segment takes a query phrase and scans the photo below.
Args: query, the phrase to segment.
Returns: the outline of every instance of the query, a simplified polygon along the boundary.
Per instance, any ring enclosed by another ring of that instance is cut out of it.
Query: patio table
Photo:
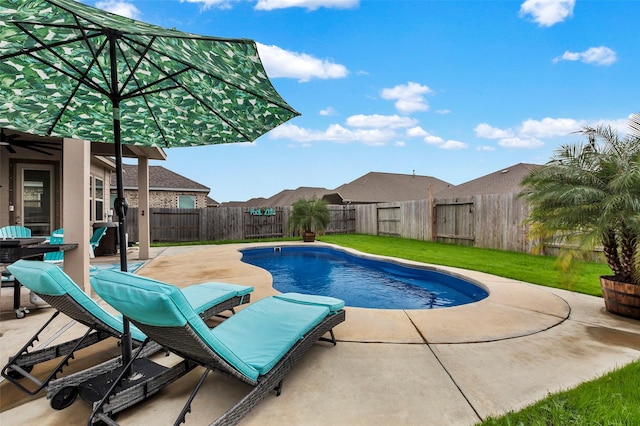
[[[0,239],[0,264],[7,265],[21,259],[42,259],[45,253],[70,250],[78,247],[78,243],[54,244],[45,243],[46,239],[43,237],[32,237],[30,238],[4,238]],[[12,283],[14,291],[13,300],[13,307],[17,318],[22,319],[28,311],[25,307],[20,307],[20,291],[21,283],[16,279],[8,279],[11,275],[4,269],[2,273],[4,279],[2,280],[3,288],[5,283]]]

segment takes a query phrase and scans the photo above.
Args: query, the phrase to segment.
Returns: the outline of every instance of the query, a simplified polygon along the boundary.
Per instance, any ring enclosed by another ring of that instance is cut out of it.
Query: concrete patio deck
[[[599,298],[538,286],[481,273],[453,268],[437,268],[468,277],[483,284],[491,293],[487,299],[470,305],[436,310],[380,310],[347,308],[346,321],[335,329],[338,346],[319,343],[310,350],[287,377],[280,397],[268,396],[240,422],[244,425],[321,425],[325,424],[350,425],[367,424],[472,425],[489,416],[519,409],[553,392],[573,387],[640,358],[640,322],[608,314]],[[153,257],[138,273],[181,286],[214,280],[255,286],[252,301],[274,294],[270,273],[240,261],[239,245],[153,248]],[[0,384],[0,425],[85,425],[90,412],[89,405],[79,400],[66,410],[54,411],[45,397],[28,398],[6,381]],[[121,413],[117,420],[121,425],[172,424],[203,371],[199,367],[150,399]],[[208,424],[240,398],[250,388],[236,380],[217,374],[210,374],[192,405],[192,413],[187,416],[187,425]],[[50,315],[52,309],[36,309],[19,321],[11,309],[11,292],[3,288],[0,325],[1,341],[0,356],[3,362],[20,348]],[[107,340],[85,351],[70,363],[69,373],[119,354],[113,340]],[[176,357],[155,357],[161,363],[173,363]],[[55,330],[69,321],[57,318]],[[138,259],[134,249],[129,260]]]

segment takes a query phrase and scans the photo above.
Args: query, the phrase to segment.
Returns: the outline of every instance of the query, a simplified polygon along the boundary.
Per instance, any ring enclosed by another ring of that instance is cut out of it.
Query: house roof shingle
[[[465,197],[479,195],[517,193],[522,190],[521,183],[524,178],[533,170],[541,166],[535,164],[519,163],[467,182],[457,186],[453,186],[434,193],[434,196],[438,198],[452,198]]]
[[[325,199],[334,204],[343,202],[360,203],[368,203],[402,201],[425,199],[429,199],[429,187],[434,194],[452,185],[442,180],[428,176],[375,172],[371,172],[349,183],[340,186],[326,195]]]
[[[154,166],[149,166],[149,189],[158,191],[169,190],[178,190],[209,193],[210,188],[176,173],[161,166]],[[134,190],[138,189],[138,165],[123,164],[123,181],[125,189]],[[115,173],[111,174],[111,187],[115,189]]]

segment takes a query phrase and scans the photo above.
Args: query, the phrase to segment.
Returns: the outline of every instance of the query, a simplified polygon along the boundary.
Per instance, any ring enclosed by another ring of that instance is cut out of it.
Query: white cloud
[[[605,46],[600,46],[598,47],[592,47],[582,52],[575,52],[565,51],[564,54],[553,59],[553,62],[566,61],[577,61],[579,60],[584,63],[607,66],[617,62],[617,53],[613,50]]]
[[[407,144],[403,141],[397,141],[392,145],[400,147],[403,147]]]
[[[362,128],[385,128],[385,127],[394,129],[397,128],[403,128],[415,126],[417,122],[417,120],[407,117],[403,117],[396,115],[381,115],[377,114],[371,115],[366,115],[360,114],[351,116],[347,119],[346,124],[353,127]]]
[[[528,15],[540,26],[549,27],[557,23],[562,22],[573,15],[573,11],[575,4],[575,0],[526,0],[521,4],[520,13],[521,17]]]
[[[270,78],[295,78],[302,82],[306,82],[314,78],[323,79],[332,79],[343,78],[348,75],[348,70],[344,65],[336,64],[329,60],[321,60],[305,53],[300,53],[288,51],[277,46],[257,43],[258,50],[266,71]]]
[[[319,112],[319,115],[324,116],[333,116],[337,115],[337,111],[332,107],[330,106],[324,109]]]
[[[354,8],[359,5],[359,0],[258,0],[258,1],[255,7],[256,10],[270,10],[294,7],[301,7],[311,11],[316,10],[321,7],[328,8],[334,8],[341,9]]]
[[[202,4],[201,9],[206,10],[211,8],[216,7],[220,9],[229,9],[232,7],[232,3],[236,2],[241,0],[180,0],[181,4],[185,2],[189,3]]]
[[[516,133],[511,129],[500,129],[492,126],[486,123],[481,123],[474,128],[477,137],[492,139],[499,139],[498,145],[507,148],[537,148],[545,144],[539,139],[544,138],[560,137],[569,135],[582,127],[583,123],[576,120],[564,118],[552,118],[548,117],[540,120],[527,119],[519,126]],[[478,149],[486,150],[484,147]]]
[[[296,141],[304,144],[311,142],[321,142],[326,141],[340,143],[360,142],[366,145],[387,145],[391,140],[396,140],[397,136],[391,129],[349,129],[337,124],[330,125],[326,130],[314,130],[302,128],[294,125],[285,123],[269,132],[268,137],[272,139],[287,139]]]
[[[543,141],[533,138],[528,138],[523,139],[519,137],[514,137],[510,138],[501,139],[498,143],[499,145],[508,148],[537,148],[544,145]]]
[[[486,123],[481,123],[474,128],[477,137],[492,139],[499,139],[498,145],[507,148],[537,148],[544,145],[543,139],[550,138],[574,137],[579,140],[579,135],[574,134],[581,130],[587,125],[594,127],[599,125],[610,126],[619,131],[622,135],[626,133],[625,128],[628,118],[608,120],[602,120],[595,122],[589,122],[585,120],[580,120],[568,118],[555,118],[547,117],[540,120],[529,119],[525,120],[517,127],[516,131],[509,129],[501,129],[493,127]],[[493,150],[493,148],[488,146],[481,146],[476,148],[480,151]]]
[[[420,127],[421,126],[417,126],[407,130],[406,135],[409,137],[423,137],[423,138],[429,135],[429,133],[425,130]]]
[[[412,137],[422,137],[424,142],[430,145],[434,145],[441,149],[454,150],[458,150],[465,149],[469,146],[467,144],[459,141],[451,140],[445,140],[441,137],[430,133],[423,129],[419,126],[417,126],[407,130],[407,136]]]
[[[392,88],[384,88],[381,93],[382,98],[389,100],[397,100],[395,106],[398,111],[402,113],[410,113],[418,111],[427,111],[429,106],[423,96],[432,93],[432,91],[429,87],[412,82],[405,85],[399,85]]]
[[[436,110],[436,113],[439,114],[444,115],[449,114],[452,112],[448,109],[443,109],[439,110]]]
[[[622,119],[610,120],[602,120],[595,124],[590,124],[591,127],[594,127],[598,125],[609,126],[618,131],[620,135],[629,134],[629,120],[632,116],[632,113],[626,118]]]
[[[446,142],[441,137],[429,134],[424,137],[424,142],[429,144],[438,145],[444,144]]]
[[[512,129],[501,129],[493,127],[486,123],[482,123],[477,125],[474,129],[474,131],[477,137],[489,139],[499,139],[513,137],[514,135]]]
[[[440,149],[453,150],[460,150],[465,149],[469,146],[467,144],[459,141],[451,140],[447,140],[446,142],[440,145],[439,146]]]
[[[106,0],[102,1],[96,2],[95,6],[100,9],[122,16],[133,19],[140,19],[142,14],[133,4],[125,1],[113,0]]]
[[[531,138],[542,138],[566,136],[581,129],[585,124],[585,122],[567,118],[554,118],[546,117],[545,119],[539,120],[528,119],[523,122],[519,130],[518,134],[526,139]]]
[[[495,151],[495,147],[491,146],[484,145],[476,147],[477,152],[478,151]]]

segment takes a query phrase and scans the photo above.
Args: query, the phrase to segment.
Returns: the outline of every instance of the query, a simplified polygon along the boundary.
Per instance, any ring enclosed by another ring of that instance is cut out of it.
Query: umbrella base
[[[166,367],[156,363],[145,357],[133,361],[130,375],[124,378],[97,413],[100,418],[109,417],[113,418],[116,414],[144,400],[158,392],[164,387],[191,371],[197,364],[185,360],[171,367]],[[92,406],[101,401],[124,369],[117,359],[76,374],[84,376],[81,381],[74,377],[57,380],[52,388],[48,389],[47,397],[51,399],[52,408],[61,409],[69,407],[77,395]],[[153,348],[145,353],[157,351],[157,348]],[[116,361],[118,365],[113,365]]]
[[[96,402],[102,400],[107,393],[114,382],[122,372],[122,367],[92,378],[86,381],[78,386],[78,395],[85,401],[92,405]],[[117,395],[158,376],[167,371],[169,369],[145,358],[135,360],[132,366],[130,376],[123,378],[118,388]]]

